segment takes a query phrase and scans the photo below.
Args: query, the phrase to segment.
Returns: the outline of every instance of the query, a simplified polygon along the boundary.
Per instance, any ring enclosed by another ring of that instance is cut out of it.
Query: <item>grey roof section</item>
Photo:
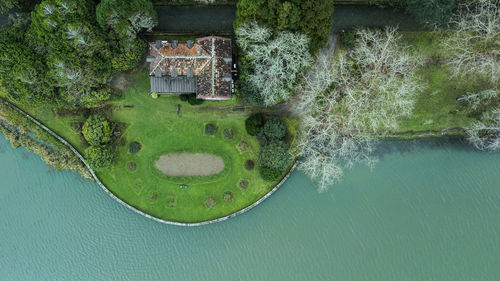
[[[159,49],[162,47],[162,43],[161,40],[156,40],[155,44],[156,42],[156,48]]]
[[[196,77],[189,78],[185,76],[181,76],[175,77],[166,76],[161,78],[157,77],[150,77],[151,92],[162,93],[197,93],[197,88]]]
[[[156,68],[154,74],[155,72],[155,77],[160,78],[158,77],[162,77],[162,70],[158,67]]]
[[[188,49],[191,49],[194,45],[194,41],[193,40],[189,40],[188,39],[187,44]]]
[[[194,77],[194,70],[192,68],[188,68],[187,71],[187,76],[188,78],[193,77]]]
[[[149,55],[148,57],[147,55],[146,62],[151,63],[149,62],[154,62],[156,58],[154,57],[156,56],[153,56]]]

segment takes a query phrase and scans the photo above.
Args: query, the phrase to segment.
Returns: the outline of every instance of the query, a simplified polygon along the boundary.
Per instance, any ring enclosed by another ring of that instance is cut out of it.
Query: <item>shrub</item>
[[[348,48],[350,48],[354,47],[356,38],[356,31],[354,30],[350,30],[342,32],[341,36],[341,40],[343,45]]]
[[[100,115],[91,115],[85,122],[82,128],[82,132],[85,138],[89,144],[93,146],[97,146],[108,142],[111,140],[112,130],[110,125],[108,121],[104,116]]]
[[[224,191],[223,197],[224,201],[229,202],[231,202],[233,198],[233,196],[234,196],[232,192],[228,191],[226,191],[225,193]]]
[[[246,130],[249,135],[254,136],[259,132],[264,123],[264,118],[262,114],[258,113],[250,116],[245,120],[245,124]]]
[[[246,151],[249,147],[249,144],[245,141],[241,141],[238,146],[240,147],[238,148],[242,151]]]
[[[113,162],[114,158],[114,154],[112,150],[110,148],[103,146],[89,146],[84,152],[87,161],[90,166],[97,169],[111,166]]]
[[[211,197],[208,197],[205,202],[205,205],[209,208],[211,208],[216,205],[216,201]]]
[[[260,167],[260,171],[261,177],[265,180],[270,181],[274,181],[278,180],[281,176],[282,175],[282,171],[281,170],[267,167]]]
[[[211,136],[215,134],[217,129],[215,125],[213,124],[206,124],[205,129],[205,134],[209,136]]]
[[[188,101],[189,95],[187,94],[182,94],[180,95],[179,96],[180,100],[183,101]]]
[[[175,198],[168,198],[166,202],[167,202],[167,206],[170,207],[174,207],[175,205]]]
[[[154,99],[157,99],[159,95],[157,94],[159,93],[151,93],[151,97]]]
[[[280,141],[273,141],[266,145],[261,148],[259,156],[259,165],[262,167],[272,168],[277,170],[282,171],[288,166],[290,158],[288,147],[284,142]]]
[[[285,122],[281,119],[277,118],[274,118],[267,120],[263,128],[263,132],[266,137],[270,140],[279,140],[283,138],[285,136],[286,132],[286,126]]]
[[[128,162],[127,165],[128,170],[133,171],[135,171],[137,167],[137,164],[134,162]]]
[[[135,154],[140,151],[142,147],[140,143],[135,141],[129,144],[129,151],[131,154]]]
[[[233,130],[229,128],[225,128],[227,129],[224,129],[223,134],[223,138],[227,141],[231,141],[233,139],[234,133],[233,135]]]
[[[203,100],[202,99],[198,99],[196,98],[196,94],[190,94],[188,97],[188,103],[191,105],[199,105],[203,103]]]
[[[406,4],[406,8],[407,12],[413,16],[418,22],[422,24],[435,25],[442,27],[447,25],[451,17],[452,17],[456,2],[455,0],[405,0]]]
[[[248,180],[241,180],[239,183],[239,185],[241,189],[245,189],[247,188],[249,184]]]
[[[254,169],[255,164],[253,160],[246,160],[244,165],[245,167],[245,169],[249,170],[249,171]]]

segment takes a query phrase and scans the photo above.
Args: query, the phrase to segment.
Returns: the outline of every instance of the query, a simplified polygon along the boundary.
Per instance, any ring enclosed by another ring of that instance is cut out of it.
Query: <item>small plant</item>
[[[241,180],[239,183],[240,188],[244,190],[245,189],[247,188],[249,184],[248,180]]]
[[[227,141],[231,141],[233,138],[234,134],[232,129],[228,128],[226,128],[225,130],[224,128],[223,134],[223,138]]]
[[[183,101],[188,101],[189,95],[187,94],[182,94],[180,95],[179,96],[180,100]]]
[[[231,202],[233,198],[233,193],[229,191],[225,191],[227,192],[224,192],[223,197],[224,201],[227,202]]]
[[[188,99],[188,103],[191,105],[199,105],[203,103],[203,100],[202,99],[198,99],[196,98],[196,94],[189,94]]]
[[[241,141],[238,146],[240,147],[238,148],[242,151],[244,151],[248,150],[249,146],[249,144],[247,142],[243,141]]]
[[[155,201],[157,198],[157,194],[153,194],[152,196],[151,194],[150,200]]]
[[[168,207],[174,207],[175,205],[175,198],[168,198],[166,202]]]
[[[159,97],[158,93],[154,93],[156,92],[152,93],[151,92],[151,96],[153,99],[157,99]]]
[[[135,154],[140,151],[142,147],[140,143],[135,141],[129,144],[129,151],[131,154]]]
[[[216,126],[215,125],[210,123],[205,126],[205,134],[209,136],[211,136],[215,134],[217,130]]]
[[[128,162],[127,165],[127,169],[131,171],[135,171],[137,167],[137,164],[134,162]]]
[[[216,205],[216,202],[214,198],[210,197],[208,197],[205,202],[205,205],[209,208],[211,208]]]
[[[245,169],[249,170],[249,171],[254,169],[255,165],[255,164],[253,160],[247,160],[244,165],[245,167]]]
[[[341,36],[341,40],[343,45],[348,48],[350,48],[354,47],[356,38],[356,31],[354,30],[350,30],[342,32]]]

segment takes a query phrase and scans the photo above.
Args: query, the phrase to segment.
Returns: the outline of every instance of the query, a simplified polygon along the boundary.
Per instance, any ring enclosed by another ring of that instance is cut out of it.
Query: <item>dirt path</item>
[[[169,153],[171,154],[162,155],[154,165],[167,176],[206,176],[221,173],[224,169],[224,165],[223,161],[220,157],[210,154],[199,153],[195,154],[187,153]]]

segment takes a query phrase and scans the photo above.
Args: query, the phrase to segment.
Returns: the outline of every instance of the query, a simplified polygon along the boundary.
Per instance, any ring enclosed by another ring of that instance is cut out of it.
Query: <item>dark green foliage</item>
[[[142,147],[140,143],[135,141],[129,144],[129,151],[131,154],[135,154],[140,151]]]
[[[180,100],[183,101],[187,101],[189,97],[189,95],[187,94],[183,94],[179,95]]]
[[[108,147],[102,146],[91,146],[86,149],[85,150],[84,154],[88,163],[92,168],[97,169],[111,166],[114,160],[114,154],[112,150]]]
[[[206,124],[205,129],[205,134],[209,136],[211,136],[215,134],[217,130],[216,126],[213,124]]]
[[[298,31],[309,36],[310,40],[310,49],[312,53],[316,53],[326,41],[332,24],[333,4],[333,0],[294,0],[290,1],[276,0],[239,0],[237,6],[237,17],[235,23],[235,28],[238,28],[242,23],[256,20],[259,24],[263,24],[275,31],[283,30]]]
[[[343,31],[341,34],[341,39],[342,43],[345,47],[350,48],[354,47],[356,38],[356,31],[352,30],[348,30],[350,31]]]
[[[135,171],[137,167],[137,164],[134,162],[128,162],[127,165],[127,169],[131,171]]]
[[[107,143],[111,140],[112,130],[110,125],[107,119],[101,115],[92,115],[87,119],[82,128],[82,132],[85,138],[89,144],[94,146],[103,144]]]
[[[261,148],[259,156],[259,165],[262,167],[272,168],[277,170],[282,171],[288,166],[290,159],[290,155],[289,150],[287,144],[281,141],[273,141],[262,147]]]
[[[0,14],[8,12],[9,10],[14,8],[19,9],[24,12],[29,12],[33,9],[35,5],[41,2],[41,0],[0,0]]]
[[[262,130],[265,137],[269,140],[279,140],[283,138],[285,136],[286,132],[286,126],[285,122],[281,119],[277,118],[272,118],[268,120],[267,120]]]
[[[258,134],[260,130],[264,123],[264,118],[262,114],[258,113],[252,115],[245,120],[245,124],[246,130],[248,134],[254,136]]]
[[[274,181],[278,180],[281,176],[283,172],[280,170],[267,167],[260,167],[259,171],[263,179],[269,181]]]
[[[249,170],[253,170],[255,165],[254,161],[252,160],[246,160],[244,165],[245,167],[245,169]]]
[[[443,27],[447,25],[450,19],[453,14],[453,9],[455,8],[456,0],[406,0],[406,8],[407,12],[415,18],[419,22],[423,24],[434,25],[441,27]]]
[[[110,36],[113,40],[113,56],[112,61],[113,69],[120,71],[131,69],[138,65],[142,56],[146,49],[146,42],[136,36],[142,30],[151,31],[157,22],[157,15],[150,0],[103,0],[97,5],[96,12],[96,17],[98,22],[101,27],[109,32]]]
[[[202,99],[198,99],[196,98],[196,94],[189,94],[188,99],[188,103],[191,105],[199,105],[203,103],[203,100]]]
[[[228,128],[227,128],[223,130],[223,138],[227,141],[231,141],[233,138],[234,134],[232,129]]]

